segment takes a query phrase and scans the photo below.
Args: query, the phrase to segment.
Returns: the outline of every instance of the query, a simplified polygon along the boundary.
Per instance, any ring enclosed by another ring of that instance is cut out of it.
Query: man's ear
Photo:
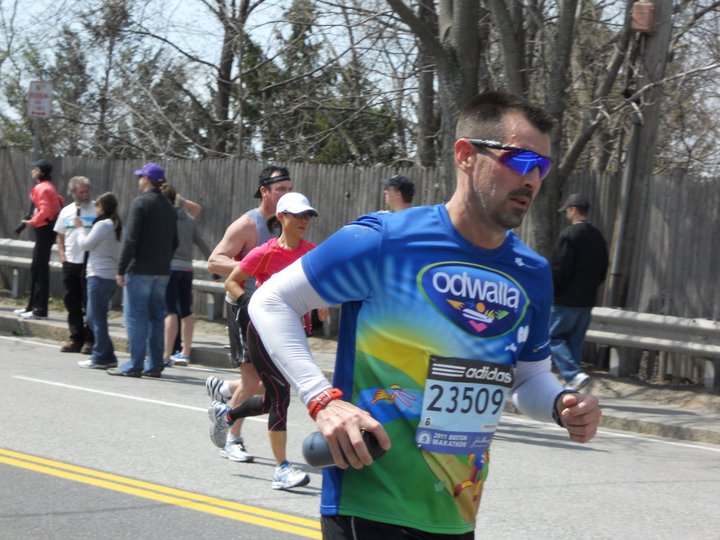
[[[466,139],[461,138],[456,141],[454,145],[454,156],[455,162],[459,169],[466,170],[473,167],[477,154],[472,144]]]

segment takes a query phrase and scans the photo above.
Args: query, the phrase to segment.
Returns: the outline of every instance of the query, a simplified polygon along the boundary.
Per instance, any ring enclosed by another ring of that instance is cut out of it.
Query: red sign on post
[[[28,94],[28,116],[40,118],[49,118],[51,115],[52,95],[53,91],[51,83],[39,81],[31,81]]]

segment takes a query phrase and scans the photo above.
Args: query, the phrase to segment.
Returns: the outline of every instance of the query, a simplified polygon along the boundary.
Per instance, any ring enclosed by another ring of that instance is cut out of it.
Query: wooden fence
[[[720,320],[720,288],[716,284],[720,268],[720,250],[714,234],[720,229],[720,179],[707,180],[678,175],[652,177],[643,206],[632,268],[622,270],[630,276],[628,309],[639,312]],[[416,185],[415,204],[434,204],[445,200],[447,195],[435,169],[334,166],[290,163],[286,165],[290,170],[295,190],[306,194],[321,215],[313,224],[308,239],[319,243],[344,224],[361,214],[383,208],[383,196],[380,180],[399,173],[412,178]],[[259,172],[267,164],[239,159],[210,159],[201,161],[162,161],[170,180],[182,195],[201,204],[205,208],[198,222],[205,237],[212,246],[219,241],[229,223],[259,202],[253,198]],[[137,179],[132,172],[142,166],[142,161],[116,160],[67,157],[53,159],[55,184],[64,195],[69,177],[80,175],[90,178],[94,195],[111,190],[119,197],[121,212],[126,212],[132,199],[138,195]],[[32,181],[29,174],[30,153],[0,148],[0,237],[15,237],[13,229],[27,209]],[[578,172],[568,182],[564,193],[579,191],[586,193],[594,204],[590,217],[610,242],[618,208],[619,178]],[[693,361],[682,358],[678,372],[698,375]],[[564,226],[562,214],[551,216]],[[31,239],[31,233],[23,232],[21,239]],[[523,237],[523,227],[517,232]]]
[[[393,169],[386,167],[353,167],[300,164],[280,164],[289,168],[294,184],[294,190],[305,194],[320,213],[320,219],[314,221],[307,239],[318,243],[349,221],[360,215],[384,208],[381,180],[395,174],[407,174],[416,184],[415,204],[432,204],[444,200],[433,169]],[[183,196],[201,204],[204,210],[198,222],[206,239],[212,245],[220,240],[227,226],[246,211],[257,206],[259,201],[253,198],[259,174],[266,164],[259,162],[235,159],[210,159],[201,161],[177,161],[163,162],[169,180]],[[76,175],[87,176],[91,182],[92,193],[96,196],[110,190],[116,194],[123,217],[133,199],[139,194],[137,180],[133,172],[144,164],[139,161],[90,159],[92,158],[54,158],[53,183],[62,195],[66,196],[68,179]],[[27,153],[0,149],[0,183],[3,195],[0,205],[0,237],[11,237],[15,226],[27,210],[29,203],[28,195],[32,185],[29,170],[30,157]],[[32,234],[25,232],[22,238],[29,239]]]

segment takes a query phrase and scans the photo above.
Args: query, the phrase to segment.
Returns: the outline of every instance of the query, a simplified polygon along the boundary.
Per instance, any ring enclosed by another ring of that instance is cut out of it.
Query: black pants
[[[49,289],[50,272],[49,267],[50,257],[52,245],[55,243],[56,233],[53,229],[54,221],[48,225],[34,228],[36,239],[33,250],[31,269],[31,280],[30,295],[26,310],[32,311],[38,316],[46,317],[48,313]]]
[[[247,325],[246,342],[250,358],[264,386],[264,396],[253,396],[234,408],[229,412],[228,417],[234,421],[242,418],[269,413],[268,420],[268,431],[287,431],[287,413],[289,405],[291,388],[289,384],[272,361],[263,344],[252,322]]]
[[[372,521],[350,516],[321,516],[321,521],[323,540],[471,540],[475,537],[473,532],[455,535],[437,534],[430,533],[411,528]]]
[[[94,341],[92,332],[85,321],[84,315],[86,308],[86,287],[85,264],[77,263],[64,262],[62,270],[63,282],[65,288],[64,303],[68,314],[67,318],[70,335],[69,337],[70,341],[76,344],[91,343]]]
[[[235,303],[231,304],[226,301],[226,318],[231,355],[231,360],[233,367],[238,367],[243,363],[249,362],[250,360],[247,348],[246,337],[245,333],[250,320],[246,305],[238,314],[238,308]]]

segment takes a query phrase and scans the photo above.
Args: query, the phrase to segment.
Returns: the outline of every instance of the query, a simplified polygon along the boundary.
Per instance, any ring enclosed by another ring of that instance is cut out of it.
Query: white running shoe
[[[229,399],[223,395],[221,391],[221,387],[225,381],[221,378],[212,376],[208,377],[205,384],[208,395],[212,400],[217,401],[224,403]]]
[[[292,464],[286,461],[275,470],[272,483],[272,489],[278,490],[287,489],[304,486],[310,482],[310,476],[292,466]]]
[[[208,410],[208,415],[211,421],[210,434],[211,440],[216,447],[224,449],[226,444],[227,433],[229,426],[227,419],[227,414],[230,410],[230,407],[223,403],[214,400]]]
[[[239,440],[232,443],[227,443],[219,452],[220,456],[231,461],[250,463],[254,461],[254,456],[248,453],[245,447],[242,439]]]
[[[566,389],[572,390],[579,391],[589,384],[591,381],[590,376],[583,372],[580,372],[572,378],[565,386]]]
[[[174,365],[181,366],[187,366],[190,362],[190,357],[185,355],[181,353],[176,353],[170,357],[170,360],[174,362]]]
[[[21,316],[29,311],[24,308],[19,308],[21,309],[17,309],[13,310],[13,313],[18,316]]]

